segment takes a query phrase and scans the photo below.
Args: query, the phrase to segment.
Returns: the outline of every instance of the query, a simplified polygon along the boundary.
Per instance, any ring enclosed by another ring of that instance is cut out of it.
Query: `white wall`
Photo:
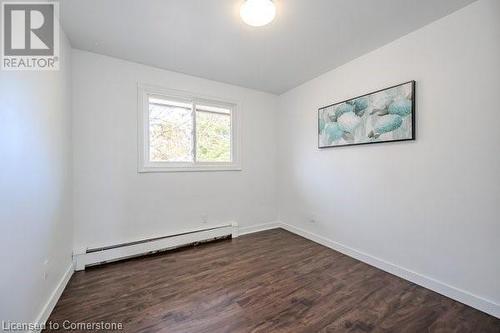
[[[73,54],[74,93],[73,98],[74,115],[75,249],[79,252],[82,248],[108,245],[175,233],[184,230],[234,221],[244,228],[276,220],[277,214],[275,171],[275,112],[277,100],[276,96],[116,59],[74,49]],[[242,152],[243,171],[162,173],[137,173],[137,86],[138,82],[160,86],[165,88],[189,91],[218,98],[239,101],[242,105]],[[201,215],[208,215],[208,224],[201,224]]]
[[[1,258],[0,273],[0,319],[18,322],[34,322],[43,311],[48,300],[72,262],[72,211],[71,92],[71,47],[61,30],[61,67],[59,71],[41,72],[0,71],[0,254]]]
[[[493,0],[482,0],[419,30],[346,64],[280,96],[278,121],[279,153],[278,165],[280,218],[283,222],[393,264],[456,288],[490,301],[489,306],[499,312],[500,294],[500,149],[500,110],[498,100],[500,85],[500,2]],[[417,81],[417,141],[412,143],[393,143],[317,150],[317,108],[412,79]],[[317,223],[308,222],[313,217]]]
[[[500,169],[497,93],[500,87],[500,3],[494,0],[482,0],[452,15],[351,62],[279,97],[263,93],[76,50],[71,51],[67,40],[63,40],[61,72],[0,72],[0,157],[2,161],[0,184],[1,255],[0,319],[34,322],[71,262],[71,249],[107,245],[172,233],[201,226],[201,215],[209,215],[209,225],[235,220],[248,230],[278,218],[309,233],[317,235],[456,288],[498,306],[500,299],[499,223]],[[137,173],[137,81],[241,102],[243,109],[243,172]],[[411,79],[417,80],[417,141],[413,143],[396,143],[318,150],[316,112],[318,107]],[[72,178],[76,187],[72,201]],[[75,222],[73,243],[72,216]],[[74,86],[71,105],[71,81]]]

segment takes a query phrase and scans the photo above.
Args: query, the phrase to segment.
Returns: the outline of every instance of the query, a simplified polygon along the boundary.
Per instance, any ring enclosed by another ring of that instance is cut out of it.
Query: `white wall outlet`
[[[208,222],[208,215],[205,214],[201,216],[201,220],[203,224],[207,224]]]
[[[46,258],[43,263],[43,279],[46,280],[48,279],[49,273],[49,261],[50,263],[49,259]]]
[[[313,215],[310,215],[309,219],[309,223],[312,224],[316,224],[318,221],[317,216],[315,214],[311,214]]]

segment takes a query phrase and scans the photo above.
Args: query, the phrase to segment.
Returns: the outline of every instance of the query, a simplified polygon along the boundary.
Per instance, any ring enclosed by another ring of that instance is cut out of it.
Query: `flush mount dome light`
[[[242,19],[246,24],[256,27],[263,26],[271,22],[274,18],[276,14],[276,9],[275,5],[272,0],[245,0],[240,9],[240,15]]]

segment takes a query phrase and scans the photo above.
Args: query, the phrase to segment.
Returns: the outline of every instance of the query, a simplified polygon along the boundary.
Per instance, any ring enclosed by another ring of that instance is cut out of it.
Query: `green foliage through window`
[[[229,114],[216,113],[200,111],[197,111],[196,115],[197,149],[196,147],[197,161],[204,162],[210,162],[214,161],[219,162],[231,162],[231,120]]]
[[[231,149],[232,130],[231,125],[231,113],[230,109],[208,106],[196,106],[195,117],[193,117],[193,105],[189,103],[164,100],[160,98],[153,97],[149,98],[149,159],[153,162],[228,162],[232,162]],[[196,141],[196,157],[193,155]]]
[[[150,104],[150,126],[149,130],[150,138],[150,161],[157,161],[182,162],[193,162],[192,150],[193,142],[192,134],[193,130],[192,115],[192,109],[165,105]]]

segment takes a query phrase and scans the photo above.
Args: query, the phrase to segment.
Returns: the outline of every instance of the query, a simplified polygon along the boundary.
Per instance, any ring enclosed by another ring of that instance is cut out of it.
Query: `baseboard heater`
[[[135,241],[96,248],[88,248],[80,253],[75,253],[73,257],[76,271],[83,270],[87,267],[149,254],[157,252],[169,250],[224,238],[238,237],[238,227],[236,223],[223,225],[183,232],[176,234]]]

